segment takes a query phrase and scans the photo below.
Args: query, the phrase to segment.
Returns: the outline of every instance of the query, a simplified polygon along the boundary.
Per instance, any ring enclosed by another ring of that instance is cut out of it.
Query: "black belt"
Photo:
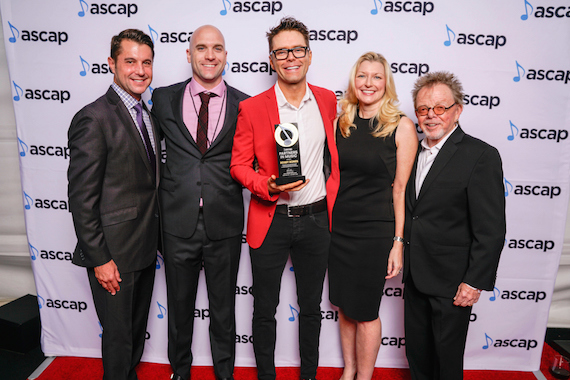
[[[321,200],[308,205],[292,206],[283,204],[276,207],[276,213],[287,215],[289,217],[298,217],[312,214],[320,212],[325,211],[327,207],[326,202],[326,197]]]

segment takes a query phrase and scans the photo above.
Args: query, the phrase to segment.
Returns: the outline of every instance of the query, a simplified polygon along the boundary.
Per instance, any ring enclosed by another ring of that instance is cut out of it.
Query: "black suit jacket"
[[[458,126],[439,152],[425,179],[417,200],[415,185],[417,158],[408,183],[406,194],[405,238],[407,242],[405,252],[404,281],[411,275],[415,286],[425,294],[451,298],[455,295],[458,285],[463,282],[480,289],[493,290],[500,254],[503,248],[506,229],[505,222],[505,201],[501,160],[497,150],[484,142],[465,134]]]
[[[208,237],[214,241],[242,234],[244,218],[242,186],[231,178],[229,168],[237,118],[239,102],[250,97],[227,84],[226,112],[223,127],[203,156],[183,121],[182,107],[184,91],[190,80],[166,87],[155,89],[152,96],[153,104],[152,113],[166,146],[166,161],[163,165],[159,195],[163,217],[163,231],[180,238],[189,238],[194,232],[198,221],[200,196],[203,200],[203,216]]]
[[[148,267],[155,260],[159,233],[159,214],[157,194],[158,182],[158,165],[155,172],[150,166],[142,139],[126,107],[114,90],[110,87],[106,94],[82,109],[74,117],[68,132],[68,141],[70,152],[70,162],[68,172],[68,189],[69,203],[78,240],[72,263],[86,267],[94,267],[104,264],[113,259],[121,273],[135,271]],[[154,133],[156,146],[159,147],[156,133]]]

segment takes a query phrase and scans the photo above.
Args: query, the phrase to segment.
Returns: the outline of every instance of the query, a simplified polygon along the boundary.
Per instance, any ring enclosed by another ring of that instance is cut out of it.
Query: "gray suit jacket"
[[[156,175],[150,166],[140,134],[127,109],[115,91],[110,87],[106,94],[82,109],[74,117],[68,132],[68,141],[70,152],[70,162],[68,172],[68,189],[69,203],[78,240],[73,259],[74,264],[86,267],[94,267],[104,264],[113,259],[121,273],[135,271],[148,267],[156,258],[159,230],[159,214],[157,194],[159,173],[157,164]],[[160,146],[155,133],[156,148]]]
[[[239,103],[249,96],[227,85],[226,111],[223,127],[203,156],[183,121],[182,106],[184,91],[190,80],[166,87],[155,89],[152,96],[153,103],[152,114],[166,145],[166,161],[163,165],[159,196],[161,204],[163,231],[177,237],[188,238],[194,233],[197,224],[200,206],[200,196],[203,200],[203,215],[207,236],[214,241],[242,234],[244,221],[242,186],[231,177],[229,169]]]

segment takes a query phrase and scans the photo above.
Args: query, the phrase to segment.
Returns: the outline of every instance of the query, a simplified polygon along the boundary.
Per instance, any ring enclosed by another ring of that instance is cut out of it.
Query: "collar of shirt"
[[[134,97],[129,94],[122,88],[114,82],[113,82],[111,86],[119,96],[123,103],[124,103],[128,110],[131,110],[138,103],[142,103],[142,99],[141,97],[141,101],[136,100]]]
[[[197,97],[199,100],[199,94],[203,92],[211,93],[215,94],[221,99],[223,96],[224,92],[226,89],[226,85],[223,79],[220,83],[210,90],[205,89],[204,87],[195,80],[191,80],[189,84],[189,88],[191,92],[192,96]]]
[[[278,107],[281,108],[287,106],[294,110],[298,110],[302,108],[305,103],[309,100],[315,99],[309,87],[306,83],[306,89],[305,94],[298,108],[289,103],[286,98],[279,86],[278,82],[276,82],[275,87],[275,91]]]

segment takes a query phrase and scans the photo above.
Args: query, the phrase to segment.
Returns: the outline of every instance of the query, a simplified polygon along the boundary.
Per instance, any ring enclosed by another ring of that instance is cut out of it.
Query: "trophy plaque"
[[[275,125],[275,134],[274,135],[276,143],[279,173],[279,177],[275,180],[277,185],[281,185],[294,182],[305,179],[301,172],[301,166],[299,146],[299,132],[296,123],[283,123]]]

